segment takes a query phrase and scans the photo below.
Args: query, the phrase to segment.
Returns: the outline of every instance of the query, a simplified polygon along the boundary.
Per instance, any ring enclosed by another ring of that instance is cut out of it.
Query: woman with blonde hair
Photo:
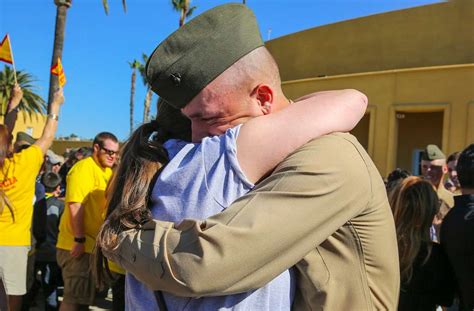
[[[399,310],[436,310],[437,305],[448,306],[452,303],[455,287],[454,275],[446,255],[439,244],[431,241],[430,236],[430,227],[434,217],[439,210],[440,203],[437,195],[432,185],[420,177],[410,176],[400,182],[389,194],[389,199],[394,217],[396,227],[399,252],[401,284]]]

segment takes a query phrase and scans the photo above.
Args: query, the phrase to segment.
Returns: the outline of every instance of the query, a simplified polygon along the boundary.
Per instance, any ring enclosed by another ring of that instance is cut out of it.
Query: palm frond
[[[141,62],[139,68],[138,66],[138,70],[142,79],[143,84],[146,86],[148,85],[148,83],[146,79],[146,71],[145,73],[146,64],[148,61],[148,56],[144,53],[142,53],[142,58],[143,62]]]
[[[140,62],[138,60],[134,59],[132,62],[128,62],[129,65],[131,69],[138,69],[140,66]]]
[[[108,1],[106,0],[102,0],[102,2],[104,9],[106,15],[108,15],[109,11]]]
[[[176,11],[180,12],[183,6],[183,1],[181,0],[171,0],[171,3],[175,11]]]
[[[194,6],[190,8],[189,9],[187,13],[186,12],[186,17],[189,17],[193,14],[194,10],[198,7]]]
[[[23,91],[23,98],[19,105],[19,109],[26,115],[30,116],[38,114],[44,114],[46,110],[46,103],[42,97],[37,94],[37,88],[35,84],[37,80],[29,73],[22,71],[17,71],[17,81]],[[0,113],[5,115],[7,108],[8,102],[14,82],[14,71],[7,66],[4,66],[4,70],[0,72],[0,104],[1,108]]]

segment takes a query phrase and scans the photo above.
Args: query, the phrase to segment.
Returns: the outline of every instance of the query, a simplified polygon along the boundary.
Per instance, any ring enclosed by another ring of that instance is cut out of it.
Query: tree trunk
[[[148,87],[146,97],[145,96],[144,108],[143,123],[147,123],[149,119],[149,115],[151,102],[153,93],[150,87]]]
[[[133,68],[131,79],[131,88],[130,107],[130,136],[133,132],[133,122],[134,104],[135,85],[136,77],[136,68]]]
[[[185,21],[185,15],[186,13],[184,7],[181,11],[180,19],[179,23],[179,27],[182,27],[184,25]]]
[[[54,0],[57,7],[54,42],[53,49],[53,54],[51,64],[52,68],[57,62],[58,57],[62,59],[62,55],[64,42],[66,21],[67,11],[71,4],[71,0]],[[50,73],[50,79],[48,101],[48,114],[50,110],[50,105],[55,91],[59,85],[57,76]]]
[[[181,9],[181,13],[180,17],[179,26],[180,27],[184,25],[186,16],[188,12],[189,6],[189,0],[185,0],[184,2],[184,6]]]

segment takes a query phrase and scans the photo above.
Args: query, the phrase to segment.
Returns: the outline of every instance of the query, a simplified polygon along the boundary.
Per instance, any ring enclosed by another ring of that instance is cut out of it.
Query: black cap
[[[54,172],[46,172],[48,173],[44,173],[41,179],[42,184],[46,187],[52,189],[56,188],[61,182],[61,176]]]

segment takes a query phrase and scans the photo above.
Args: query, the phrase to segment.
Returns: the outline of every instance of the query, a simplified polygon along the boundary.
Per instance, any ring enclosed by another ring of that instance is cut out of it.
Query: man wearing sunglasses
[[[57,261],[62,270],[64,282],[64,297],[60,310],[75,310],[82,306],[87,306],[93,303],[95,292],[95,287],[89,266],[89,262],[97,234],[102,223],[106,202],[105,191],[112,174],[112,168],[116,162],[119,145],[117,138],[112,133],[102,132],[97,135],[93,142],[93,152],[92,156],[82,159],[73,166],[67,176],[67,185],[65,203],[65,210],[61,219],[57,247]]]

